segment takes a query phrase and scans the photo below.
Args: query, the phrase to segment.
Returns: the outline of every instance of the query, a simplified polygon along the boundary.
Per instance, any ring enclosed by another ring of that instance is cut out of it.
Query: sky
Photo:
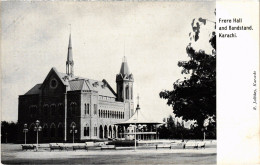
[[[196,2],[181,1],[171,2],[124,2],[119,2],[1,2],[1,9],[1,86],[1,116],[2,120],[13,121],[17,121],[18,117],[18,99],[19,95],[23,95],[37,83],[42,83],[52,67],[54,67],[60,72],[65,72],[65,65],[71,24],[72,47],[74,63],[74,75],[97,80],[106,79],[115,91],[116,89],[116,76],[119,72],[123,57],[126,56],[129,68],[134,77],[134,88],[135,108],[137,93],[140,97],[140,105],[141,109],[147,118],[159,121],[172,114],[172,107],[167,105],[165,100],[159,98],[159,92],[165,89],[172,90],[174,82],[178,79],[182,79],[185,75],[181,75],[181,69],[177,65],[178,61],[183,61],[189,59],[186,53],[186,47],[190,42],[189,33],[192,32],[191,24],[193,19],[202,17],[210,20],[215,21],[214,11],[216,6],[214,1]],[[199,42],[192,43],[196,50],[201,49],[205,50],[210,54],[209,34],[214,28],[213,23],[208,23],[201,28],[201,36]]]

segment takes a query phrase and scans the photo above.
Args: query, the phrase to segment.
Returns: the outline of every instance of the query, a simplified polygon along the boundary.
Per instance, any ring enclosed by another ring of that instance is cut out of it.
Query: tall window
[[[129,87],[127,85],[125,89],[126,93],[126,99],[129,99]]]
[[[51,116],[54,116],[55,114],[56,105],[54,104],[52,104],[51,107]]]
[[[86,116],[87,112],[87,106],[88,105],[84,104],[84,113]]]
[[[76,107],[77,105],[74,101],[73,103],[71,103],[70,107],[71,105],[70,109],[71,107],[71,115],[75,115],[76,113]]]
[[[84,127],[84,136],[89,136],[89,127],[87,126],[88,127]]]
[[[55,137],[55,125],[53,125],[55,124],[51,125],[51,137]]]
[[[97,127],[94,127],[94,136],[97,136]]]
[[[90,114],[90,106],[91,105],[87,104],[87,114]]]
[[[48,116],[48,105],[44,105],[43,107],[44,115],[47,116]]]
[[[58,137],[61,138],[63,137],[63,126],[60,124],[58,127]]]
[[[94,114],[97,114],[97,104],[94,104]]]
[[[131,99],[133,99],[133,87],[131,87]]]
[[[101,117],[101,113],[99,108],[99,117]]]
[[[48,130],[47,125],[44,125],[42,130],[43,134],[43,137],[47,137],[48,135]]]
[[[61,116],[63,115],[63,104],[61,102],[58,106],[58,115]]]

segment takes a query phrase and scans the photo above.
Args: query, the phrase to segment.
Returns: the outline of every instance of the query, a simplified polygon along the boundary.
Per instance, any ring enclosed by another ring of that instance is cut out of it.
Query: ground
[[[2,144],[1,147],[2,152],[1,156],[1,160],[3,164],[125,164],[129,165],[136,164],[186,164],[216,164],[216,146],[206,147],[206,149],[169,149],[156,149],[152,147],[148,148],[138,148],[135,152],[133,148],[128,148],[127,150],[122,148],[116,150],[106,151],[97,150],[83,151],[53,151],[51,152],[47,149],[41,149],[37,152],[33,151],[21,151],[21,145],[17,144]]]

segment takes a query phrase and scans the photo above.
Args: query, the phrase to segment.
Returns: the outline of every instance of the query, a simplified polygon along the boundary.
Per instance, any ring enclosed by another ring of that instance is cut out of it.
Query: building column
[[[67,93],[65,93],[64,109],[65,113],[64,111],[65,114],[64,115],[64,140],[66,143],[67,139]]]

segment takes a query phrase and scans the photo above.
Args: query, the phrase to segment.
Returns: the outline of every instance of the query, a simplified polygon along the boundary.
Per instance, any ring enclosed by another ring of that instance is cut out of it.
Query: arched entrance
[[[116,126],[113,126],[113,137],[116,138],[117,138],[117,133]]]
[[[104,126],[100,125],[99,130],[99,138],[101,139],[105,138],[103,136],[103,127]]]
[[[104,138],[108,138],[108,129],[106,125],[105,124],[104,131]]]
[[[109,129],[109,137],[112,138],[113,138],[112,135],[112,128],[110,124]]]

